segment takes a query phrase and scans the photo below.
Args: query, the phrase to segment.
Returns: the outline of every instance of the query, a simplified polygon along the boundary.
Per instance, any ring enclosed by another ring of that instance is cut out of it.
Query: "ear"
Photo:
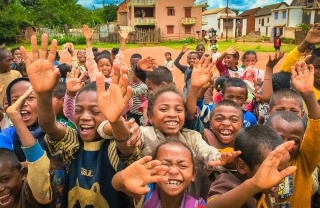
[[[269,106],[267,108],[267,113],[269,117],[271,113],[271,110]]]
[[[22,180],[26,180],[28,171],[28,168],[24,167],[23,166],[20,170],[20,172]]]
[[[305,114],[305,110],[303,110],[301,116],[301,118],[303,118]]]
[[[163,82],[159,85],[162,87],[168,86],[168,83],[167,82]]]
[[[242,175],[244,175],[248,172],[249,168],[248,167],[241,158],[237,157],[234,161],[234,163],[238,172]]]
[[[148,113],[147,112],[148,121],[153,127],[153,116]]]
[[[63,97],[59,100],[62,101],[64,104],[64,101],[65,97]]]
[[[195,181],[195,177],[197,173],[197,171],[198,170],[194,169],[193,174],[191,180],[193,183]]]

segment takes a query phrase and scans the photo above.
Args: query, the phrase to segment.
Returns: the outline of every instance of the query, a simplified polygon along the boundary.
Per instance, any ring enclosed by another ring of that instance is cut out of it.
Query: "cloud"
[[[79,0],[77,4],[79,4],[89,9],[93,9],[93,5],[95,8],[99,8],[103,7],[103,4],[118,4],[122,2],[124,0]]]

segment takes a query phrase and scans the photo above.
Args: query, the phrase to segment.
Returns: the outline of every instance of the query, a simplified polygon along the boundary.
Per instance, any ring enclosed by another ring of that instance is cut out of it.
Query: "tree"
[[[117,5],[113,4],[108,4],[103,7],[103,20],[106,22],[112,22],[117,20]]]
[[[240,10],[238,9],[233,9],[231,8],[229,9],[236,13],[236,15],[239,15]]]

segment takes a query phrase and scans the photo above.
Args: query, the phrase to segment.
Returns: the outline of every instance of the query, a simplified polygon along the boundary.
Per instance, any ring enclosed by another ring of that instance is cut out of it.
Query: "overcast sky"
[[[240,11],[244,11],[248,9],[259,7],[263,7],[263,6],[271,4],[285,1],[289,4],[293,1],[291,0],[229,0],[229,6],[230,8],[239,9]],[[90,9],[92,9],[92,5],[93,5],[97,8],[99,8],[103,6],[103,2],[105,2],[105,4],[112,3],[118,4],[122,2],[124,0],[79,0],[78,3]],[[226,7],[227,1],[228,0],[207,0],[209,5],[208,9]],[[200,1],[198,0],[195,2]]]

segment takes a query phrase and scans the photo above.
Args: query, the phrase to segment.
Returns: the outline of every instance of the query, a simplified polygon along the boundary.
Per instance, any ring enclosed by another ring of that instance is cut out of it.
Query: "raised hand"
[[[128,142],[127,140],[127,146],[133,146],[137,147],[141,145],[141,131],[138,124],[137,124],[133,118],[129,120],[127,124],[129,128],[130,134],[132,134],[132,136]]]
[[[182,51],[180,51],[184,53],[187,52],[189,50],[188,45],[189,44],[184,44],[182,48]]]
[[[30,86],[26,92],[15,101],[17,102],[12,103],[12,105],[8,107],[6,112],[11,119],[13,117],[11,116],[17,115],[21,117],[21,110],[24,104],[24,103],[28,97],[29,97],[33,90],[32,86]]]
[[[225,52],[227,55],[232,55],[238,51],[237,47],[236,46],[232,46],[228,48]]]
[[[308,44],[312,45],[316,45],[320,43],[320,25],[319,23],[315,23],[317,24],[314,24],[312,28],[308,31],[306,38],[305,36],[305,40]]]
[[[126,40],[128,39],[129,31],[126,29],[121,29],[123,30],[119,31],[119,33],[121,40],[127,41]]]
[[[120,117],[132,94],[132,89],[129,84],[129,80],[127,74],[127,70],[123,67],[121,67],[121,72],[118,70],[114,70],[114,74],[112,78],[112,81],[107,91],[105,90],[105,86],[104,77],[101,73],[97,73],[96,77],[98,105],[100,110],[107,118],[108,122],[113,122],[117,121]]]
[[[82,32],[87,41],[89,40],[90,42],[92,39],[92,35],[93,37],[94,30],[92,30],[88,27],[89,26],[85,24],[84,26],[83,24]]]
[[[34,91],[39,92],[45,92],[52,91],[58,82],[60,74],[59,69],[54,67],[53,63],[55,59],[57,47],[57,40],[54,39],[51,44],[51,48],[47,59],[48,45],[48,35],[43,33],[42,37],[41,52],[38,51],[37,39],[35,35],[31,36],[31,41],[32,49],[33,63],[29,58],[25,49],[23,46],[20,49],[25,63],[27,67],[27,73],[34,90]]]
[[[158,175],[158,172],[165,171],[169,168],[166,166],[161,165],[161,162],[157,160],[152,160],[151,162],[152,157],[150,156],[146,156],[135,162],[123,170],[120,175],[121,180],[126,189],[131,192],[140,195],[144,195],[148,193],[149,189],[146,185],[150,183],[164,182],[168,181],[168,178],[164,176]]]
[[[269,60],[266,65],[266,67],[271,68],[273,69],[277,63],[281,60],[282,57],[283,59],[284,53],[285,52],[277,51],[275,54],[274,60],[273,58],[272,60],[271,55],[269,55]]]
[[[213,76],[213,72],[212,70],[215,63],[210,63],[211,57],[206,58],[204,55],[199,61],[196,61],[192,71],[191,80],[191,86],[195,88],[200,88],[207,84],[211,82],[212,74]]]
[[[67,74],[66,83],[67,91],[68,95],[73,96],[75,96],[77,92],[85,86],[85,84],[83,81],[83,79],[85,75],[83,72],[79,78],[80,73],[80,69],[79,68],[77,69],[73,68],[70,73],[69,71]]]
[[[149,56],[144,58],[143,58],[139,60],[138,64],[138,68],[144,71],[147,71],[152,72],[153,70],[153,68],[157,68],[158,66],[155,58]]]
[[[297,62],[295,68],[293,65],[291,68],[292,76],[291,81],[294,88],[300,93],[309,92],[313,92],[314,76],[314,68],[312,64],[311,63],[308,67],[304,61],[300,61],[302,62]]]
[[[296,170],[296,166],[290,166],[280,171],[279,172],[278,168],[282,168],[284,167],[279,167],[281,159],[284,157],[288,157],[287,158],[288,163],[289,161],[290,156],[288,151],[294,146],[294,141],[290,141],[284,143],[280,145],[272,151],[270,152],[253,177],[250,179],[254,186],[259,188],[262,190],[270,188],[273,186],[278,185],[281,180],[291,174]]]
[[[222,166],[227,164],[233,162],[233,160],[241,154],[241,151],[235,151],[231,152],[221,153],[220,159],[216,161],[210,161],[209,164],[211,166]]]

